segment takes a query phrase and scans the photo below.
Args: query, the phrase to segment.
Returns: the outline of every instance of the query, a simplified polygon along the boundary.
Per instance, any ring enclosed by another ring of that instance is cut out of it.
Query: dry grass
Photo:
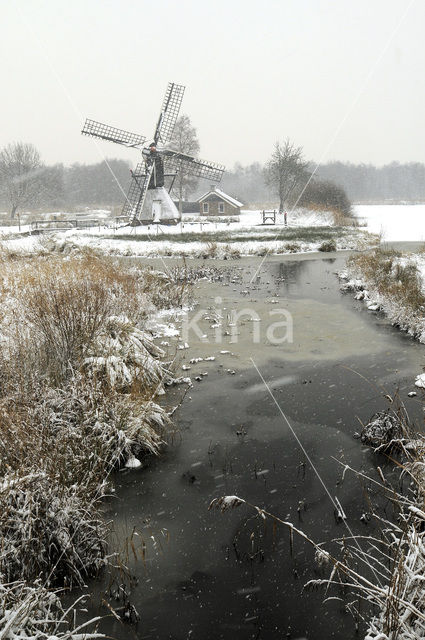
[[[11,259],[7,253],[1,253],[0,298],[0,483],[0,598],[7,582],[24,579],[17,592],[32,600],[26,630],[30,630],[37,615],[37,602],[44,602],[44,591],[34,581],[42,577],[45,585],[82,585],[104,565],[106,527],[98,511],[100,499],[107,493],[112,471],[136,457],[158,453],[171,424],[168,413],[153,400],[171,376],[159,360],[163,354],[143,329],[144,318],[158,307],[184,303],[185,282],[176,283],[164,274],[118,265],[111,260],[88,254],[77,257],[40,256],[30,259]],[[13,587],[9,585],[10,589],[10,602],[15,601]],[[54,628],[54,621],[50,620],[48,629]]]
[[[180,305],[184,297],[185,285],[181,282],[173,296],[173,283],[163,275],[141,271],[135,268],[129,269],[120,268],[111,260],[90,255],[86,255],[79,258],[64,259],[56,256],[35,258],[25,261],[9,261],[0,284],[0,295],[7,301],[3,309],[3,316],[8,315],[8,342],[3,352],[3,365],[6,359],[11,367],[16,364],[15,378],[20,379],[27,374],[30,378],[35,367],[54,384],[58,384],[81,367],[86,357],[93,354],[92,349],[104,332],[109,318],[124,315],[134,327],[143,322],[147,315],[157,307]]]
[[[187,283],[187,279],[183,277],[176,278],[172,269],[165,273],[161,271],[147,270],[143,272],[143,281],[142,290],[157,308],[163,309],[172,308],[181,308],[187,300],[188,290]]]
[[[357,270],[361,276],[365,278],[368,284],[379,294],[389,298],[415,313],[425,311],[425,295],[422,288],[422,282],[416,265],[408,261],[400,262],[402,254],[394,250],[378,248],[372,252],[354,256],[349,259],[348,266]]]
[[[291,243],[287,243],[283,245],[282,253],[288,253],[286,252],[293,253],[297,253],[301,251],[301,246],[299,243],[293,242]]]
[[[332,214],[335,226],[344,227],[359,227],[360,223],[358,219],[354,216],[347,216],[339,210],[330,209]]]
[[[318,251],[323,252],[335,252],[337,248],[335,240],[330,240],[320,243],[322,244],[318,247]]]
[[[92,625],[92,622],[76,627],[72,620],[74,607],[67,611],[63,609],[58,594],[47,589],[38,581],[32,586],[28,586],[24,581],[18,581],[7,585],[0,585],[0,633],[3,640],[92,640],[103,637],[103,634],[85,632],[88,625]],[[81,606],[85,598],[80,598],[73,606]]]

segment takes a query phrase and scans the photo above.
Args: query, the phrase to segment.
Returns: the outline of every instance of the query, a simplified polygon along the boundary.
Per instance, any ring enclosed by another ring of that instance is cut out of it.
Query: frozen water
[[[354,208],[357,216],[364,218],[367,223],[369,231],[373,233],[382,234],[383,241],[391,242],[396,241],[425,241],[425,205],[358,205]]]

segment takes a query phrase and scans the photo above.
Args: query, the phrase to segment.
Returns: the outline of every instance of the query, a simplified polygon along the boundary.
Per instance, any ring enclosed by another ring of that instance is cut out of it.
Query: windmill
[[[163,103],[152,141],[148,147],[144,146],[147,137],[88,119],[87,119],[82,130],[82,134],[141,150],[142,160],[131,173],[132,178],[126,200],[121,214],[129,218],[129,223],[133,225],[155,222],[177,222],[180,216],[165,186],[165,178],[171,178],[170,191],[178,171],[182,170],[193,176],[219,182],[224,171],[224,166],[197,158],[171,149],[165,145],[170,142],[179,113],[185,87],[174,83],[168,83]]]

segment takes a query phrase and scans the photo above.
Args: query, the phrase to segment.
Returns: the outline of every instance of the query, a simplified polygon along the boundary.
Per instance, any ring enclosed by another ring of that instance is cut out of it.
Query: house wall
[[[231,205],[219,196],[214,194],[212,194],[202,200],[199,204],[199,210],[201,215],[214,216],[225,216],[240,215],[240,208]],[[207,203],[209,204],[209,209],[208,213],[204,213],[203,208],[203,203]],[[224,204],[224,212],[219,212],[219,203]]]
[[[182,201],[182,213],[193,214],[198,214],[199,212],[199,202],[197,201]],[[174,199],[174,203],[177,209],[179,209],[179,201]]]

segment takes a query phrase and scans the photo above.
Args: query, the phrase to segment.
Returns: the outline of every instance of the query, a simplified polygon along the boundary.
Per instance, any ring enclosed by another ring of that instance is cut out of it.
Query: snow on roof
[[[217,188],[213,189],[215,190],[211,190],[206,193],[197,200],[198,202],[202,202],[205,198],[212,194],[215,194],[227,201],[230,204],[235,207],[240,207],[244,204],[240,202],[234,198]]]

